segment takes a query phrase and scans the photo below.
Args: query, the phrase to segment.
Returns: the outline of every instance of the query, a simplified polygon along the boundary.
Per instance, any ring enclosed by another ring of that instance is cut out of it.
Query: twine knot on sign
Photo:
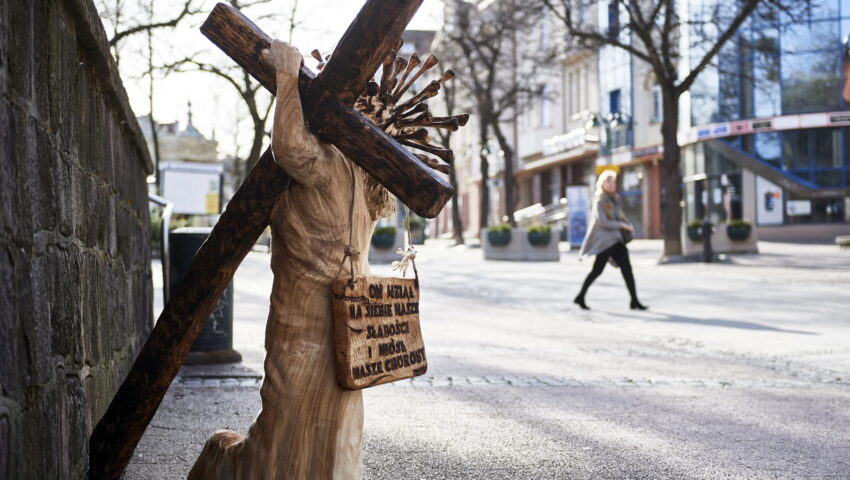
[[[405,249],[398,249],[397,253],[403,256],[400,260],[392,262],[391,266],[392,270],[400,271],[402,276],[405,276],[408,268],[412,265],[415,271],[415,264],[416,250],[411,244]]]
[[[357,258],[360,254],[360,251],[356,249],[351,245],[346,245],[344,248],[344,253],[345,257]]]

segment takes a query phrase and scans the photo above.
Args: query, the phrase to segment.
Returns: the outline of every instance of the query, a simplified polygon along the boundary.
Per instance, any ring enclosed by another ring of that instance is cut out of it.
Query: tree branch
[[[723,33],[719,37],[713,47],[709,50],[696,67],[692,69],[688,75],[680,84],[676,86],[676,93],[679,95],[690,88],[698,74],[707,66],[748,17],[758,6],[759,0],[746,0],[741,10]]]
[[[109,41],[109,46],[114,47],[123,39],[134,34],[145,31],[149,31],[160,28],[174,27],[184,18],[201,12],[201,10],[194,10],[190,7],[194,0],[186,0],[182,10],[178,15],[170,20],[145,24],[137,25],[120,32],[116,32]]]

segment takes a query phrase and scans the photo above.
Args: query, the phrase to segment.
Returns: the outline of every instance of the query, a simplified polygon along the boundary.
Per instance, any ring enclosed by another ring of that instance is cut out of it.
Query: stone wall
[[[147,234],[148,216],[145,178],[152,170],[150,158],[109,52],[103,28],[90,0],[0,0],[0,479],[84,478],[88,462],[88,436],[112,397],[152,326],[150,252]]]

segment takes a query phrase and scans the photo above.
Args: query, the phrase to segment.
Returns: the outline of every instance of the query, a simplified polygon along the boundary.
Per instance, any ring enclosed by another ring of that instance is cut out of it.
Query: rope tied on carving
[[[337,274],[337,278],[344,265],[346,259],[349,259],[350,273],[350,277],[348,283],[348,287],[353,288],[355,275],[354,272],[354,259],[360,255],[359,250],[355,249],[353,243],[353,226],[354,206],[356,195],[356,178],[354,168],[352,164],[348,161],[348,165],[351,177],[351,197],[349,207],[348,242],[344,247],[344,255],[341,261],[339,271]]]
[[[401,272],[401,276],[406,276],[407,269],[412,266],[415,272],[415,259],[417,252],[412,245],[408,245],[406,249],[398,249],[396,253],[402,255],[401,260],[393,261],[391,265],[392,270]]]

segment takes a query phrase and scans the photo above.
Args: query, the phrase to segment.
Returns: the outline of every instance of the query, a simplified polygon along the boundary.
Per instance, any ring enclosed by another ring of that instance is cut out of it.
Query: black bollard
[[[711,236],[713,232],[713,228],[707,216],[705,216],[701,226],[702,230],[703,244],[703,260],[705,263],[709,263],[713,262],[713,254],[711,242]]]
[[[185,363],[186,365],[234,363],[242,361],[241,355],[233,349],[233,281],[231,281],[193,344]],[[197,227],[193,228],[180,228],[171,232],[169,236],[170,264],[170,280],[172,292],[176,288],[189,266],[193,258],[212,230],[210,227]]]

